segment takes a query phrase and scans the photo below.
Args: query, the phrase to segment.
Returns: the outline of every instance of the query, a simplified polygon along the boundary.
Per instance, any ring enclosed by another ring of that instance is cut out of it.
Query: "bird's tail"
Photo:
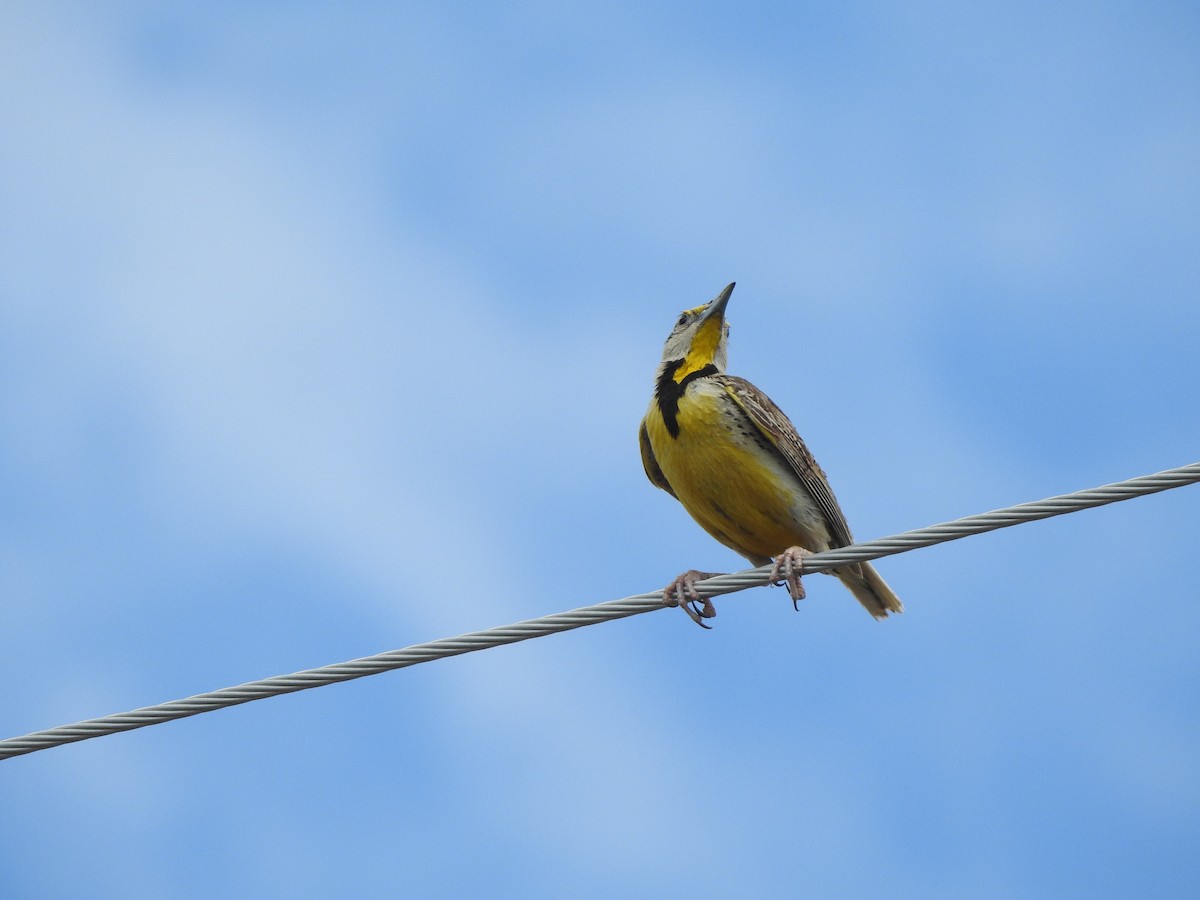
[[[889,613],[903,613],[903,604],[875,569],[867,561],[850,567],[837,569],[830,573],[837,576],[867,610],[877,619],[886,618]]]

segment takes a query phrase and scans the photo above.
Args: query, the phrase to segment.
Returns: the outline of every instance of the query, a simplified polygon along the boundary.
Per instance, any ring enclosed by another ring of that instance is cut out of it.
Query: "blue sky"
[[[635,439],[662,342],[676,315],[734,281],[730,370],[760,384],[791,416],[829,474],[857,536],[867,538],[1196,461],[1200,254],[1200,15],[1188,3],[673,5],[669,4],[5,4],[0,19],[0,323],[0,730],[7,736],[653,589],[683,570],[743,567],[643,476]],[[1200,489],[1190,488],[891,558],[879,564],[909,612],[875,624],[833,579],[813,577],[798,615],[780,588],[725,597],[712,633],[669,611],[0,762],[0,894],[16,897],[342,896],[359,890],[428,896],[849,896],[934,897],[1193,896],[1200,885],[1199,607],[1194,568]]]

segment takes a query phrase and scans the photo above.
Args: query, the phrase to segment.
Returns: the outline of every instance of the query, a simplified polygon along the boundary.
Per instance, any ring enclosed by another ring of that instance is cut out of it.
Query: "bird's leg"
[[[794,608],[798,610],[798,602],[806,597],[805,590],[801,582],[802,567],[804,557],[813,555],[811,551],[798,546],[792,546],[787,549],[776,559],[769,579],[774,583],[785,582],[793,602]]]
[[[663,589],[663,603],[669,607],[680,606],[695,623],[706,629],[712,627],[703,623],[703,619],[715,617],[716,612],[711,600],[700,596],[696,588],[696,583],[723,573],[708,573],[690,569],[676,578]]]

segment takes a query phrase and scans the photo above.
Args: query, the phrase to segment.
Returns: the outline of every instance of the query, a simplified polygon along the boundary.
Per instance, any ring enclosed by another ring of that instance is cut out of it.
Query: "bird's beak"
[[[718,321],[723,320],[725,309],[732,293],[736,283],[729,283],[714,300],[710,302],[702,315],[701,323],[715,317]]]

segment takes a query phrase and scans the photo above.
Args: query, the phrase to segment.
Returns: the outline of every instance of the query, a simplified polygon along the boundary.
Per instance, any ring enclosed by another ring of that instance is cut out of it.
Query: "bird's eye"
[[[728,337],[730,333],[730,326],[727,321],[724,326],[724,333],[725,337]]]
[[[684,325],[688,322],[688,317],[687,313],[682,314],[677,322],[677,328]]]

